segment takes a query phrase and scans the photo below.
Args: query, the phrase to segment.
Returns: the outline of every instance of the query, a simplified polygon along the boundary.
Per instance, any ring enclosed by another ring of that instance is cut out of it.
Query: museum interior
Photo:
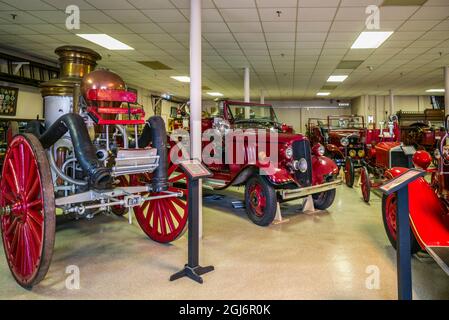
[[[287,300],[449,300],[449,0],[0,0],[0,227],[3,245],[0,254],[0,300],[6,299]]]

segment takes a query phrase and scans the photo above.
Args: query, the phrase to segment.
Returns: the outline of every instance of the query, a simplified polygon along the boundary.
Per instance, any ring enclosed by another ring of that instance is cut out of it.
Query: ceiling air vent
[[[173,69],[159,61],[138,61],[138,63],[139,63],[154,70],[171,70]]]
[[[426,0],[385,0],[382,5],[383,6],[418,6],[422,5],[428,1]]]
[[[363,63],[365,61],[353,60],[348,60],[344,61],[344,60],[340,62],[336,69],[346,69],[353,70],[355,69]]]

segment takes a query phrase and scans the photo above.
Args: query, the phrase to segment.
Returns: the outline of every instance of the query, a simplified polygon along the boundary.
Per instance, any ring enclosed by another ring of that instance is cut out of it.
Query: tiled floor
[[[396,299],[396,281],[395,254],[386,237],[381,220],[381,200],[373,195],[371,205],[366,205],[361,199],[359,190],[342,186],[338,188],[336,201],[329,211],[310,214],[294,213],[298,203],[288,205],[283,211],[290,220],[285,223],[264,228],[252,224],[247,218],[243,209],[233,209],[229,201],[242,198],[242,193],[236,189],[218,193],[226,195],[226,199],[219,201],[206,200],[204,206],[204,238],[202,242],[201,259],[203,265],[213,264],[217,270],[204,276],[205,283],[201,285],[185,279],[170,283],[167,278],[186,263],[187,236],[170,245],[160,245],[148,240],[137,225],[128,225],[124,219],[115,217],[99,217],[92,221],[67,222],[58,227],[53,261],[46,279],[31,291],[26,291],[17,285],[10,274],[1,249],[0,256],[0,299],[50,299],[54,298],[73,299],[118,299],[122,298],[141,299]],[[449,299],[449,278],[430,258],[413,259],[414,299]],[[66,267],[76,265],[80,270],[81,289],[68,291],[65,284],[67,278]],[[372,280],[378,270],[379,288],[367,288],[367,284],[376,284]]]

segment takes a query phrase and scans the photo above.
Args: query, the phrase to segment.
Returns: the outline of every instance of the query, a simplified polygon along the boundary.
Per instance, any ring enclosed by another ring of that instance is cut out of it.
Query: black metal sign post
[[[211,176],[213,174],[198,160],[181,161],[180,166],[189,178],[188,209],[188,262],[184,267],[184,269],[174,274],[170,278],[170,282],[185,277],[187,277],[201,284],[204,282],[201,275],[213,271],[215,267],[211,266],[203,267],[199,265],[199,201],[199,180],[203,178]]]
[[[410,169],[397,177],[387,182],[379,188],[384,194],[388,196],[395,192],[397,193],[397,233],[396,237],[397,245],[397,271],[398,293],[398,300],[412,300],[412,279],[411,256],[411,240],[409,214],[409,205],[408,184],[425,175],[424,171],[414,169]]]

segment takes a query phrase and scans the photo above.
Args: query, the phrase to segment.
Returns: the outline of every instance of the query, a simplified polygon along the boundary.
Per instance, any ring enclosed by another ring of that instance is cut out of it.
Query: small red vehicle
[[[366,142],[367,130],[365,124],[364,117],[355,115],[344,115],[342,116],[330,116],[325,120],[313,118],[309,119],[307,127],[308,136],[313,144],[318,143],[325,145],[326,155],[333,159],[339,168],[345,166],[345,170],[346,184],[351,188],[354,183],[354,169],[361,166],[361,160],[366,156]]]
[[[217,105],[209,110],[204,110],[202,122],[203,140],[203,159],[210,156],[222,159],[221,163],[205,163],[213,173],[213,177],[205,182],[214,186],[217,190],[226,188],[230,186],[245,186],[245,199],[246,211],[249,217],[255,224],[263,226],[269,225],[274,220],[279,202],[302,198],[312,195],[316,209],[324,210],[331,206],[334,200],[337,186],[341,184],[341,180],[337,179],[338,168],[332,160],[324,156],[324,148],[318,144],[312,149],[309,140],[303,135],[293,133],[292,127],[279,123],[272,105],[223,100],[218,101]],[[204,135],[208,132],[218,135],[213,139],[205,141]],[[259,137],[255,143],[251,143],[251,137],[257,133]],[[270,149],[277,157],[276,163],[271,162],[272,156]],[[231,143],[243,138],[244,144]],[[244,160],[240,162],[236,161],[239,156]],[[272,140],[274,132],[277,140]],[[265,140],[264,147],[260,139]]]
[[[431,157],[426,151],[417,151],[413,159],[416,166],[426,170],[432,176],[429,182],[424,178],[420,178],[413,182],[409,186],[409,201],[410,223],[413,234],[411,250],[413,254],[420,250],[426,250],[444,270],[449,273],[449,200],[449,135],[446,130],[446,133],[441,140],[435,153],[438,166],[434,169],[427,169],[431,162]],[[382,202],[382,210],[384,226],[388,237],[393,247],[396,248],[397,212],[397,197],[395,193],[388,196],[384,196]],[[386,172],[391,177],[395,177],[407,171],[407,168],[399,167],[394,167]]]
[[[413,146],[418,150],[425,150],[433,154],[434,150],[438,148],[439,140],[445,135],[444,122],[444,110],[436,109],[427,109],[422,112],[408,112],[400,111],[395,115],[397,116],[400,133],[399,141],[403,142],[404,144]]]

